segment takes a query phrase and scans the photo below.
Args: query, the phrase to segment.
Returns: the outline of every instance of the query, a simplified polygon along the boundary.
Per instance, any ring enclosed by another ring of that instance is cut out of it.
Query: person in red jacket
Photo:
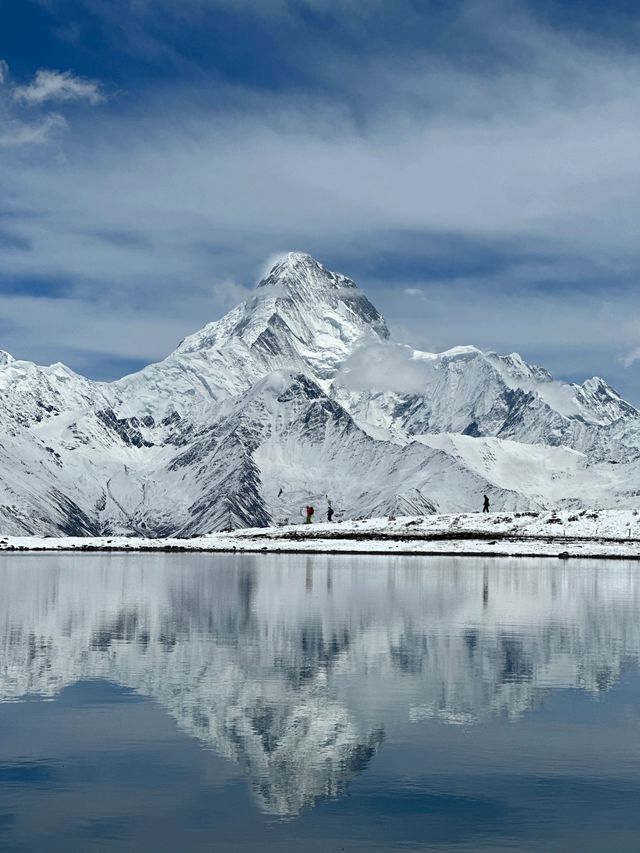
[[[314,507],[309,505],[307,506],[306,507],[306,514],[305,523],[307,524],[311,524],[312,522],[312,517],[314,513]]]

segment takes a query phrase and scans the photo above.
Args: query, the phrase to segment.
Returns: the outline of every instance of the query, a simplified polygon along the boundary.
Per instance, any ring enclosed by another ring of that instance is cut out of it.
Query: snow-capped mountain
[[[219,529],[300,519],[302,506],[311,502],[323,509],[329,499],[341,517],[475,510],[484,491],[490,495],[493,508],[513,510],[561,505],[640,506],[640,413],[598,377],[579,385],[555,382],[546,370],[525,363],[516,353],[505,357],[464,346],[438,354],[416,351],[392,341],[384,320],[352,280],[331,272],[307,254],[290,253],[277,263],[247,301],[183,341],[166,360],[112,383],[91,382],[60,364],[42,367],[0,354],[0,529],[1,533],[190,535]]]

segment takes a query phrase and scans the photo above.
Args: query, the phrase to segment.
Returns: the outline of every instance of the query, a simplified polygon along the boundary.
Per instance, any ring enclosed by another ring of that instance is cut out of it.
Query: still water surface
[[[10,851],[330,851],[479,850],[638,851],[640,840],[640,568],[624,563],[260,555],[166,555],[2,556],[0,568],[0,849]]]

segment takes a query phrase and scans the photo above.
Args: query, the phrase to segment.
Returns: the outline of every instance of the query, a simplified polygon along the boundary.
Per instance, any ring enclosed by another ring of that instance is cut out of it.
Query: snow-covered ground
[[[230,551],[264,552],[351,553],[375,554],[380,553],[430,555],[447,554],[477,556],[553,556],[640,559],[640,514],[637,510],[619,511],[582,510],[540,513],[530,512],[473,514],[442,514],[419,517],[386,518],[265,528],[252,528],[188,538],[78,537],[4,537],[0,539],[0,550],[11,551],[160,551],[164,550],[225,552]]]

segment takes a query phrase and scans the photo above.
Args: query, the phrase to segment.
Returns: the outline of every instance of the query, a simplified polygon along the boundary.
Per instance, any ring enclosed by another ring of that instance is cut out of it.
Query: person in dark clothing
[[[488,513],[489,511],[489,507],[490,505],[488,496],[486,494],[482,497],[484,498],[483,505],[483,513]]]
[[[310,505],[306,507],[306,516],[305,523],[307,524],[311,524],[312,522],[312,517],[314,513],[314,507]]]
[[[334,511],[330,505],[329,504],[327,511],[327,518],[328,522],[331,522],[334,514]]]

